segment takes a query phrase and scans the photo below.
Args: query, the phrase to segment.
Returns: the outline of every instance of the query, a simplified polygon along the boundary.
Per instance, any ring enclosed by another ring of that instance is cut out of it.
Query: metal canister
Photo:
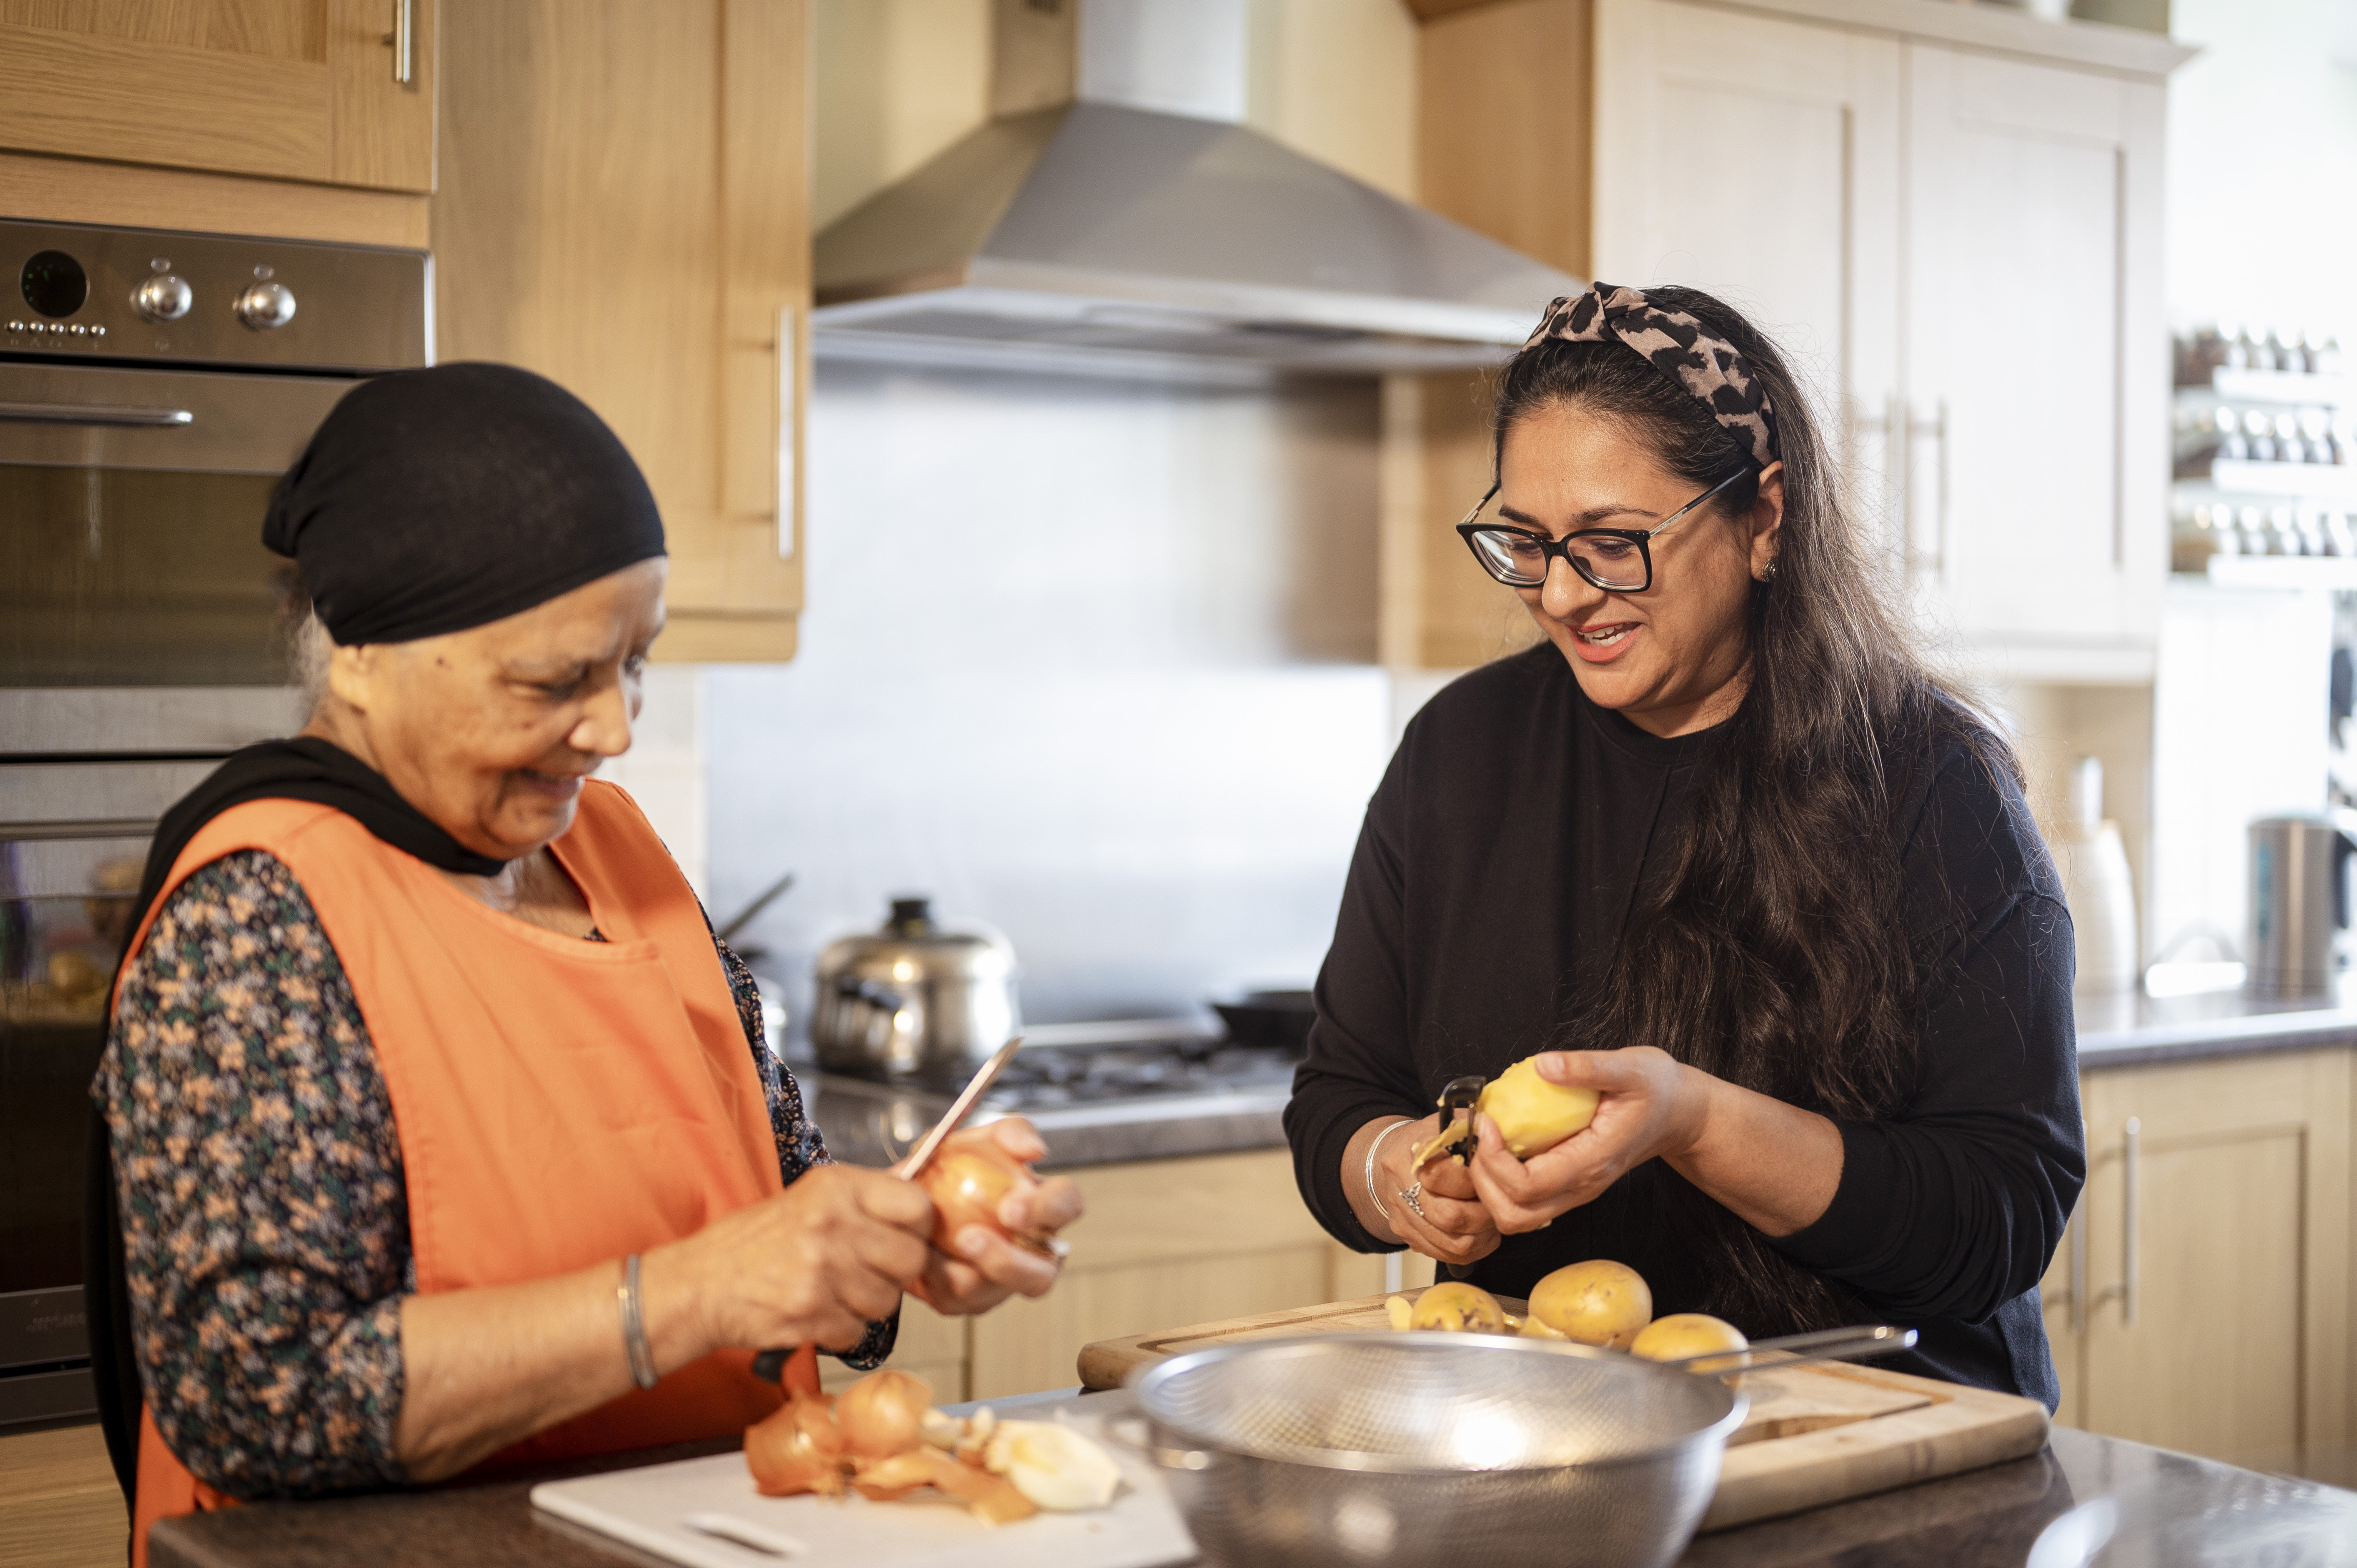
[[[1019,1027],[1015,954],[1004,938],[993,933],[944,929],[933,921],[927,897],[894,898],[890,918],[878,932],[842,939],[826,948],[818,961],[811,1034],[814,1054],[824,1069],[889,1080],[931,1079],[960,1084]]]
[[[2264,994],[2306,994],[2330,990],[2341,972],[2337,934],[2350,927],[2349,857],[2357,848],[2357,813],[2344,811],[2321,814],[2271,817],[2252,822],[2249,830],[2250,863],[2249,932],[2246,952],[2250,990]]]

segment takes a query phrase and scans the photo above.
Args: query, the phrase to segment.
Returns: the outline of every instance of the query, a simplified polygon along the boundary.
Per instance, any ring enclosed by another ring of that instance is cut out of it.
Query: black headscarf
[[[332,411],[278,488],[264,528],[264,545],[296,561],[303,585],[338,644],[403,642],[464,629],[515,614],[665,551],[661,518],[641,475],[621,443],[587,406],[551,381],[509,366],[464,363],[383,375],[353,390]],[[468,849],[400,795],[383,776],[327,740],[299,736],[241,749],[159,820],[128,928],[136,933],[181,853],[211,819],[251,800],[286,799],[328,804],[356,819],[380,840],[444,871],[494,875],[506,863]],[[132,1337],[122,1230],[107,1126],[93,1099],[87,1129],[83,1244],[85,1315],[102,1425],[126,1504],[135,1509],[141,1389]]]
[[[388,374],[361,384],[335,406],[275,493],[262,535],[266,548],[295,559],[317,614],[337,644],[402,642],[460,630],[512,615],[630,565],[665,553],[663,529],[653,498],[628,451],[591,408],[551,381],[509,365],[459,363]]]

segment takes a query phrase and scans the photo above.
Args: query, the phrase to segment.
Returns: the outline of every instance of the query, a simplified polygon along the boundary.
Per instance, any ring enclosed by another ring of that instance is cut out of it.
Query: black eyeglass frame
[[[1649,542],[1752,471],[1742,466],[1648,530],[1600,529],[1580,530],[1555,540],[1537,532],[1501,523],[1482,524],[1477,521],[1501,487],[1501,480],[1494,483],[1456,528],[1487,575],[1504,585],[1520,588],[1543,587],[1553,560],[1559,557],[1587,584],[1608,593],[1641,593],[1651,590],[1653,574]],[[1636,587],[1603,583],[1587,570],[1572,553],[1573,541],[1598,537],[1617,539],[1636,544],[1644,568],[1644,582]],[[1527,581],[1503,575],[1491,564],[1474,537],[1480,532],[1504,533],[1530,541],[1540,549],[1544,564],[1537,579]]]

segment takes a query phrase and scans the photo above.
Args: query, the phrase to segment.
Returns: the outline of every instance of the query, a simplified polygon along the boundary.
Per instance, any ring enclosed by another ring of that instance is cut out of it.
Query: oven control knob
[[[138,315],[150,322],[164,323],[178,320],[188,313],[193,304],[193,294],[187,282],[176,275],[166,273],[152,275],[141,281],[132,294],[132,304]]]
[[[234,308],[238,318],[248,328],[256,330],[268,330],[284,327],[294,319],[296,310],[296,295],[285,285],[275,282],[258,282],[246,288],[236,299]]]

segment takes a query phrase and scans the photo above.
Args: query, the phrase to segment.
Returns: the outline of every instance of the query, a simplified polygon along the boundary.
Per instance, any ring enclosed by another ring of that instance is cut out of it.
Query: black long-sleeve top
[[[1369,808],[1317,991],[1317,1019],[1285,1118],[1302,1195],[1330,1234],[1358,1251],[1395,1251],[1360,1225],[1346,1197],[1345,1145],[1375,1117],[1428,1115],[1444,1083],[1567,1044],[1559,1030],[1571,1001],[1602,980],[1650,856],[1657,866],[1691,798],[1700,735],[1662,739],[1587,702],[1560,652],[1544,644],[1464,676],[1436,696],[1413,720]],[[1922,973],[1917,1079],[1904,1109],[1889,1121],[1838,1121],[1845,1165],[1824,1215],[1770,1246],[1844,1287],[1879,1319],[1919,1329],[1919,1348],[1881,1364],[2041,1399],[2051,1409],[2059,1396],[2036,1290],[2084,1177],[2072,1002],[2073,942],[2057,877],[2018,788],[1959,743],[1894,772],[1893,827],[1903,880],[1904,927]],[[1650,1282],[1657,1313],[1710,1309],[1713,1282],[1660,1206],[1661,1182],[1682,1179],[1652,1161],[1543,1230],[1507,1238],[1469,1276],[1494,1293],[1520,1296],[1553,1268],[1597,1256],[1629,1263]]]

